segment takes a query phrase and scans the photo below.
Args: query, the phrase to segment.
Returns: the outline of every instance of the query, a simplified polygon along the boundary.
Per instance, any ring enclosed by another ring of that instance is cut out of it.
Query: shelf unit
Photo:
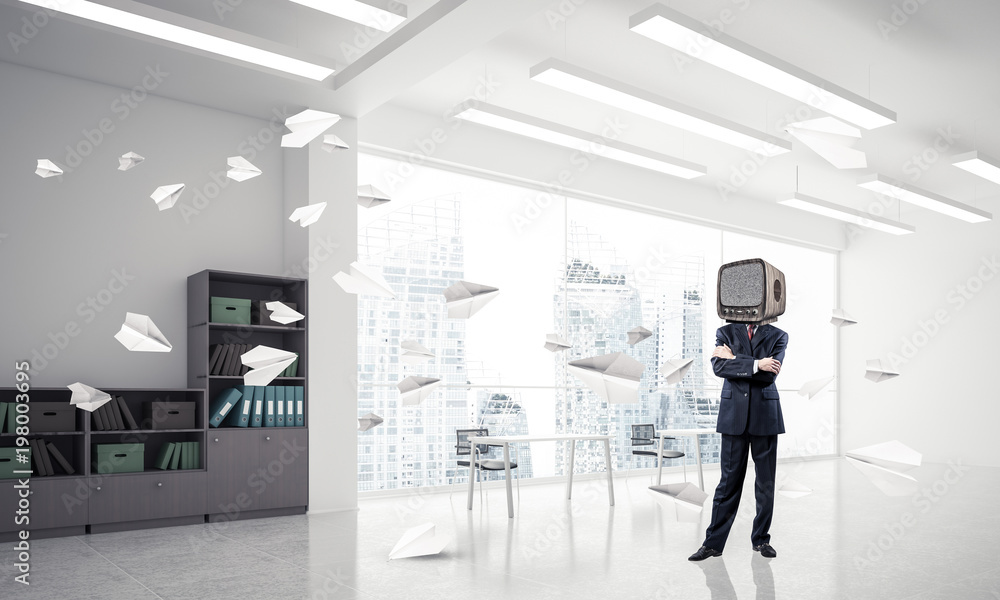
[[[262,345],[294,352],[299,355],[297,377],[276,377],[269,385],[303,386],[304,390],[304,427],[223,427],[207,429],[207,461],[209,480],[207,495],[208,517],[210,521],[305,513],[308,501],[308,433],[309,417],[308,356],[308,282],[304,279],[258,275],[207,270],[188,277],[188,386],[205,389],[209,406],[222,391],[242,383],[243,376],[209,376],[210,349],[213,344],[239,344]],[[210,297],[246,298],[253,303],[264,301],[281,301],[295,304],[295,309],[307,317],[290,325],[233,324],[210,322]]]
[[[32,402],[55,402],[68,405],[72,395],[68,388],[32,388],[29,392],[29,439],[40,438],[52,443],[73,467],[74,474],[61,474],[62,469],[56,465],[59,475],[37,476],[37,469],[30,479],[30,520],[26,528],[36,537],[75,535],[155,526],[204,522],[206,511],[205,498],[207,402],[204,389],[116,388],[96,386],[102,391],[124,398],[137,423],[142,426],[143,403],[154,401],[182,401],[195,403],[195,428],[182,430],[158,430],[154,429],[98,431],[93,427],[93,413],[74,408],[75,431],[37,431],[31,428]],[[92,464],[94,444],[144,443],[144,468],[143,472],[99,474]],[[194,440],[200,443],[202,469],[160,470],[152,466],[163,443]],[[0,483],[0,513],[13,515],[18,502],[17,479],[2,479]],[[0,541],[12,540],[23,525],[4,518],[0,523]],[[18,392],[13,388],[2,388],[0,392],[0,402],[14,402]],[[17,434],[2,434],[0,438],[0,447],[16,446]],[[174,496],[185,495],[185,502],[174,503]]]

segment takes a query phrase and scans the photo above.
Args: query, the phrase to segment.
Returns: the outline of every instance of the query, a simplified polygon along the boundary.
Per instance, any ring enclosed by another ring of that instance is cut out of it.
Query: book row
[[[213,376],[236,376],[245,375],[250,368],[243,364],[240,357],[254,348],[253,344],[215,344],[210,347],[209,374]],[[277,376],[281,377],[296,377],[298,370],[298,358]]]
[[[209,423],[211,427],[301,427],[305,426],[304,403],[304,386],[253,386],[239,385],[223,391],[214,399],[210,407],[210,418]]]

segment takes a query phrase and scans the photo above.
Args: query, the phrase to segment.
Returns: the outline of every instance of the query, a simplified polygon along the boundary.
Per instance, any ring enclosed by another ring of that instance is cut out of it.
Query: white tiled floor
[[[749,540],[753,482],[748,476],[743,505],[723,557],[692,564],[685,558],[700,545],[712,506],[709,500],[699,523],[680,522],[646,490],[650,478],[633,473],[629,480],[616,479],[617,507],[609,507],[603,480],[578,481],[572,502],[564,500],[564,485],[523,486],[517,517],[507,519],[502,488],[488,491],[485,503],[467,512],[463,487],[450,494],[423,494],[362,501],[360,511],[239,522],[218,526],[194,526],[36,541],[32,550],[31,587],[12,583],[14,556],[9,543],[0,547],[3,560],[0,598],[90,599],[275,598],[304,599],[532,599],[536,598],[749,599],[1000,600],[1000,514],[996,509],[1000,486],[1000,468],[974,468],[945,478],[948,465],[926,465],[914,472],[927,497],[887,497],[842,459],[778,465],[781,470],[815,491],[800,499],[777,496],[771,541],[780,556],[770,561],[751,551]],[[429,521],[454,539],[440,556],[387,561],[388,552],[405,529]],[[707,471],[706,483],[711,493],[719,472]]]

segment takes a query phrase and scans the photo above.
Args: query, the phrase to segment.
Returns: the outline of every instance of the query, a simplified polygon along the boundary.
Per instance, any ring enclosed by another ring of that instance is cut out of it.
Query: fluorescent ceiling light
[[[876,173],[867,176],[858,182],[859,186],[909,203],[972,223],[989,221],[993,218],[990,213],[936,194],[887,177]]]
[[[860,211],[801,194],[796,192],[778,200],[781,204],[861,226],[897,235],[902,235],[912,233],[916,231],[914,227],[903,223],[882,218]]]
[[[954,157],[952,163],[955,166],[986,179],[995,183],[1000,184],[1000,161],[997,160],[976,151],[963,154]]]
[[[655,4],[632,16],[629,23],[631,30],[672,48],[807,104],[865,129],[871,129],[894,123],[896,119],[895,113],[864,98],[760,50],[661,4]]]
[[[473,108],[460,109],[455,116],[462,119],[561,146],[596,155],[686,179],[690,179],[707,174],[707,167],[592,134],[492,105],[479,104]]]
[[[174,43],[319,81],[325,79],[335,71],[329,68],[169,23],[153,18],[86,0],[20,0],[25,3]],[[136,2],[135,7],[144,10],[151,8]]]
[[[395,1],[391,1],[384,3],[385,8],[357,0],[291,0],[291,1],[325,13],[386,32],[390,31],[405,21],[407,16],[407,7]]]
[[[721,118],[701,110],[654,95],[640,88],[623,83],[551,57],[530,69],[530,77],[534,80],[694,133],[766,156],[773,156],[790,151],[792,147],[790,142]]]

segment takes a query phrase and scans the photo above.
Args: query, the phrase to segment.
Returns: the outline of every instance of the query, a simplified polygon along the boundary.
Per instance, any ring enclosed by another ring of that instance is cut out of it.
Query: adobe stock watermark
[[[673,56],[675,65],[679,73],[683,72],[688,65],[695,63],[714,42],[716,38],[737,21],[739,14],[729,7],[722,9],[715,18],[702,20],[702,22],[706,27],[703,33],[693,33],[689,35],[684,46],[685,52],[675,51]],[[751,6],[751,0],[730,0],[731,4],[740,12],[744,12]]]
[[[619,139],[629,127],[617,117],[606,117],[600,134],[591,139],[585,149],[578,150],[570,156],[569,162],[573,169],[565,168],[560,170],[554,179],[544,183],[545,190],[537,192],[534,196],[524,199],[524,205],[520,211],[511,214],[511,220],[516,232],[521,235],[528,226],[540,217],[545,209],[549,208],[554,200],[554,195],[558,195],[575,182],[578,176],[589,168],[596,161],[602,158],[608,150],[607,142]]]
[[[340,43],[340,49],[343,58],[348,64],[359,58],[377,42],[390,34],[384,30],[393,28],[393,20],[388,14],[401,7],[406,8],[400,3],[393,0],[388,5],[389,11],[378,11],[371,13],[371,22],[354,26],[354,35],[349,43],[345,41]]]
[[[862,572],[878,562],[904,538],[910,530],[918,524],[921,516],[930,512],[961,480],[972,468],[962,465],[960,459],[948,462],[948,468],[942,477],[929,486],[922,489],[910,498],[914,511],[904,511],[896,520],[883,524],[881,533],[874,539],[870,540],[866,548],[855,555],[853,563],[857,571]]]
[[[79,336],[84,327],[94,322],[132,282],[136,280],[136,276],[128,272],[126,267],[111,270],[109,281],[105,286],[76,305],[75,313],[81,320],[70,319],[60,328],[53,332],[48,332],[46,336],[49,341],[38,347],[32,349],[30,358],[32,371],[37,375],[43,371],[67,349],[74,338]]]
[[[66,145],[64,156],[61,163],[55,163],[64,171],[64,175],[71,173],[82,165],[85,159],[91,155],[117,130],[118,124],[127,119],[166,79],[170,74],[158,66],[147,66],[139,84],[120,94],[109,104],[109,110],[112,116],[106,116],[99,119],[93,128],[86,127],[81,130],[81,139],[75,143]]]
[[[433,127],[425,136],[415,138],[413,142],[414,148],[404,160],[399,161],[395,170],[383,173],[380,188],[391,194],[415,172],[415,168],[436,154],[438,150],[451,140],[451,133],[461,128],[465,121],[456,116],[464,111],[475,108],[482,103],[494,92],[501,87],[502,83],[488,75],[476,77],[472,95],[457,106],[446,110],[442,115],[444,126]]]
[[[956,140],[961,139],[962,136],[955,132],[950,125],[938,129],[934,140],[920,152],[913,155],[902,164],[902,171],[908,175],[912,181],[916,181],[948,152],[954,145]]]
[[[929,0],[901,0],[903,1],[893,3],[887,18],[881,18],[876,21],[876,25],[884,40],[888,41],[892,35],[896,33],[910,21]]]
[[[43,29],[50,23],[56,12],[61,12],[71,0],[48,0],[43,2],[41,7],[29,16],[22,16],[21,20],[15,24],[15,28],[7,33],[7,38],[15,54],[19,54],[22,48],[38,36]]]
[[[178,209],[186,224],[190,224],[194,218],[206,211],[211,205],[233,181],[227,177],[227,169],[209,171],[208,176],[210,180],[194,190],[190,196],[181,200],[178,205]],[[237,154],[253,162],[260,152],[280,138],[279,134],[283,131],[285,120],[291,116],[286,106],[281,108],[272,108],[272,115],[267,124],[254,133],[249,135],[237,144],[235,150]]]
[[[578,8],[587,2],[587,0],[560,0],[553,10],[553,8],[546,9],[544,15],[551,31],[556,31],[559,25],[564,25],[576,12]]]
[[[989,257],[982,257],[976,271],[963,282],[951,288],[944,297],[949,307],[936,309],[931,316],[925,319],[918,319],[915,330],[910,334],[901,337],[898,352],[888,352],[886,359],[891,368],[895,369],[916,357],[920,351],[930,343],[951,320],[953,314],[962,310],[1000,273],[1000,261],[995,254]]]

